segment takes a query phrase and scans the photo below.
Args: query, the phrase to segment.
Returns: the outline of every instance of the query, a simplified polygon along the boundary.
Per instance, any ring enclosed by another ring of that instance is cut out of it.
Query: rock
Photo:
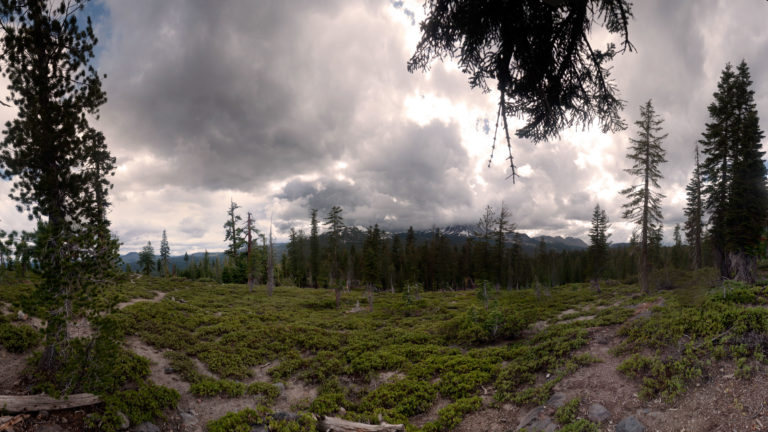
[[[0,424],[7,422],[13,418],[12,416],[0,416]]]
[[[620,421],[616,426],[615,431],[618,432],[645,432],[646,428],[635,416],[629,416]]]
[[[175,370],[171,367],[165,367],[164,369],[164,373],[167,374],[171,374],[175,373]]]
[[[555,408],[559,408],[563,406],[565,404],[567,397],[564,393],[560,392],[557,392],[552,395],[547,402],[546,405]]]
[[[144,422],[137,426],[133,429],[133,432],[160,432],[160,428],[154,424],[150,422]]]
[[[594,403],[589,406],[587,415],[589,420],[595,423],[600,423],[607,420],[611,417],[610,412],[602,405],[598,403]]]
[[[50,414],[48,411],[44,410],[43,410],[38,413],[37,418],[41,420],[46,420],[49,418]]]
[[[273,385],[276,387],[277,387],[281,395],[285,390],[285,384],[281,382],[279,382]]]
[[[528,432],[554,432],[557,426],[548,416],[542,415],[545,409],[542,405],[529,411],[521,420],[516,430],[524,429]]]
[[[26,321],[29,317],[28,315],[23,312],[24,311],[19,310],[17,313],[17,319],[21,321]]]
[[[273,413],[272,418],[279,421],[279,420],[290,421],[294,421],[298,420],[299,416],[295,414],[287,412],[278,412],[274,414]]]
[[[129,428],[130,426],[130,422],[127,416],[123,413],[121,411],[117,411],[117,416],[118,416],[120,420],[120,424],[118,426],[118,430],[125,430]]]
[[[338,414],[343,417],[346,413],[347,412],[345,408],[343,407],[339,407]]]
[[[257,426],[253,426],[250,432],[268,432],[265,426],[263,425],[255,425]]]
[[[179,414],[185,426],[194,425],[196,425],[198,422],[197,418],[192,414],[187,412],[180,412]]]

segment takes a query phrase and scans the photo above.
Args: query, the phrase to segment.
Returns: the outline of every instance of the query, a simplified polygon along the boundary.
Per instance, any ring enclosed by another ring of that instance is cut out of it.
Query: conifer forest
[[[0,70],[2,74],[0,178],[0,431],[235,431],[528,432],[751,431],[768,429],[768,189],[763,115],[768,107],[767,4],[631,3],[626,0],[407,0],[372,2],[119,2],[115,0],[0,0]]]

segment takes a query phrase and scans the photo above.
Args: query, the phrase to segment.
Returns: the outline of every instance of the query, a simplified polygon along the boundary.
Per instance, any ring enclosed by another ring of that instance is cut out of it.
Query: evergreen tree
[[[162,262],[162,270],[164,271],[166,276],[170,275],[169,274],[168,262],[170,255],[170,249],[169,244],[167,239],[166,230],[163,230],[162,235],[160,249],[160,258]]]
[[[318,228],[317,209],[311,209],[310,214],[311,218],[310,225],[311,223],[310,234],[310,263],[309,274],[310,286],[314,287],[318,287],[320,255],[319,235]]]
[[[325,220],[324,223],[328,228],[328,254],[330,263],[329,276],[329,285],[334,287],[335,283],[338,278],[339,262],[338,258],[342,232],[345,226],[343,220],[341,207],[337,206],[333,206]]]
[[[53,3],[41,0],[0,1],[0,17],[3,47],[0,56],[2,72],[9,82],[7,99],[16,109],[16,118],[5,124],[4,138],[0,144],[0,175],[13,181],[10,196],[20,204],[16,207],[39,221],[36,241],[36,258],[44,279],[37,287],[43,298],[49,299],[45,349],[40,359],[40,367],[48,373],[54,373],[69,355],[69,347],[66,321],[72,318],[71,299],[86,295],[95,282],[111,279],[116,269],[118,242],[109,232],[106,216],[108,179],[115,171],[115,160],[109,153],[102,134],[91,127],[90,120],[98,117],[99,107],[106,102],[106,93],[102,90],[100,76],[91,63],[97,41],[89,18],[83,25],[77,18],[87,0],[75,0]]]
[[[478,249],[476,256],[476,261],[477,277],[480,279],[490,279],[492,273],[489,268],[489,264],[491,261],[491,249],[490,244],[491,240],[494,235],[494,231],[496,219],[495,212],[491,206],[487,204],[483,213],[477,223],[473,234],[477,240],[476,246]]]
[[[254,246],[254,233],[257,237],[260,234],[258,229],[255,228],[253,218],[251,212],[247,212],[247,220],[245,229],[247,245],[246,266],[246,275],[249,292],[252,292],[257,278],[256,274],[257,262],[257,256],[256,249]]]
[[[588,250],[592,279],[599,291],[599,280],[606,268],[606,263],[608,254],[609,240],[610,234],[607,232],[610,227],[606,212],[600,208],[598,203],[594,209],[591,223],[592,225],[589,233],[590,243]]]
[[[509,160],[515,176],[507,116],[518,116],[526,119],[526,125],[517,131],[518,136],[538,141],[557,137],[561,130],[575,124],[590,124],[595,118],[605,132],[620,130],[626,127],[619,114],[624,104],[616,95],[617,90],[610,78],[608,63],[621,51],[634,49],[628,38],[628,24],[631,17],[631,3],[626,0],[544,1],[538,0],[490,0],[479,3],[473,0],[426,0],[425,5],[426,18],[421,24],[422,37],[408,64],[408,71],[428,70],[434,59],[454,58],[469,77],[470,86],[488,92],[492,81],[500,92],[498,118],[502,119],[510,154]],[[594,49],[590,44],[589,33],[593,24],[602,24],[609,32],[621,35],[621,48],[618,52],[612,42],[605,50]]]
[[[382,253],[382,242],[381,233],[377,224],[373,227],[368,227],[366,236],[363,247],[363,260],[364,264],[363,279],[367,285],[372,286],[380,283],[382,276]]]
[[[241,207],[231,200],[229,210],[228,208],[227,215],[228,219],[223,226],[225,230],[225,241],[229,241],[229,246],[226,252],[231,258],[236,258],[240,249],[245,243],[243,236],[244,230],[239,223],[242,219],[239,215],[236,214],[236,210]]]
[[[267,252],[267,296],[272,296],[275,284],[274,259],[273,247],[272,226],[272,221],[270,218],[269,242],[269,246]]]
[[[144,246],[139,254],[138,264],[142,271],[145,275],[149,275],[152,271],[155,266],[154,249],[149,240],[146,246]]]
[[[714,96],[714,102],[708,106],[710,120],[700,142],[705,158],[701,169],[705,184],[706,208],[709,214],[710,237],[716,256],[716,264],[722,277],[748,282],[754,282],[756,267],[756,257],[761,233],[765,226],[768,203],[765,181],[766,172],[761,145],[763,133],[760,127],[748,65],[743,60],[734,72],[731,64],[726,65]]]
[[[415,237],[415,233],[412,226],[410,225],[406,235],[405,254],[405,277],[407,283],[414,283],[419,280],[418,271],[419,266],[418,263],[418,258]]]
[[[651,235],[658,230],[662,223],[661,202],[665,195],[657,191],[660,187],[658,182],[662,177],[659,168],[659,164],[666,162],[665,151],[661,144],[668,134],[660,134],[663,120],[657,116],[650,100],[640,108],[640,120],[635,122],[639,129],[637,138],[630,138],[631,146],[627,158],[633,162],[633,166],[625,171],[639,179],[639,183],[621,191],[630,201],[623,205],[624,210],[623,217],[636,224],[636,229],[639,233],[640,261],[640,280],[644,292],[649,292],[649,278],[651,267],[651,261],[649,257],[649,246],[652,240]]]
[[[684,212],[686,219],[684,226],[686,240],[689,246],[692,265],[694,269],[698,269],[702,267],[702,245],[704,229],[703,227],[704,209],[704,204],[702,198],[703,190],[701,168],[698,146],[696,146],[695,153],[695,167],[690,181],[686,187],[687,200]]]
[[[494,234],[495,240],[496,277],[496,282],[500,284],[504,282],[507,268],[505,264],[505,246],[509,235],[514,232],[515,224],[511,222],[511,211],[506,207],[502,201],[500,210],[495,221],[495,230]]]

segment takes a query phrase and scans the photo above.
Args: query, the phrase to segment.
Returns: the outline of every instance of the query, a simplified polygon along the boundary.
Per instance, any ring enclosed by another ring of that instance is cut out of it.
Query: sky
[[[498,95],[470,89],[466,77],[452,61],[435,62],[428,73],[407,73],[406,65],[420,37],[418,24],[424,16],[422,1],[357,0],[227,0],[214,2],[205,0],[94,0],[88,7],[99,41],[95,66],[103,74],[108,100],[94,126],[103,132],[118,163],[109,217],[126,253],[138,250],[150,240],[157,248],[165,228],[173,254],[225,248],[223,223],[231,199],[238,204],[242,216],[252,211],[258,228],[267,233],[272,219],[276,240],[286,241],[290,227],[307,230],[310,207],[325,215],[332,205],[341,206],[347,225],[378,225],[392,231],[477,222],[485,205],[510,207],[517,230],[533,235],[575,236],[586,240],[593,208],[597,203],[608,212],[613,242],[627,242],[633,227],[621,219],[622,190],[634,182],[623,170],[631,166],[626,157],[630,137],[636,136],[640,105],[651,99],[662,118],[668,162],[661,167],[665,240],[671,241],[673,225],[683,222],[684,190],[693,169],[693,151],[708,119],[707,109],[725,63],[749,63],[762,130],[768,130],[768,2],[755,0],[637,1],[628,33],[637,50],[615,58],[612,73],[626,107],[622,115],[631,127],[620,133],[604,134],[596,127],[566,129],[557,140],[536,144],[513,138],[513,150],[520,177],[513,185],[503,147],[488,168]],[[0,229],[22,229],[31,227],[6,196],[10,183],[0,180]],[[595,47],[616,39],[596,26],[590,36]],[[0,121],[14,117],[11,109],[0,107]]]

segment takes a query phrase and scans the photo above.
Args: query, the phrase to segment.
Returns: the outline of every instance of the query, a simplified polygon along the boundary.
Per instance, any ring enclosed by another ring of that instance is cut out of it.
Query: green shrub
[[[561,425],[566,425],[571,423],[575,421],[578,414],[578,410],[580,403],[580,398],[576,398],[571,400],[556,410],[554,418]]]
[[[31,326],[25,325],[14,325],[7,322],[0,321],[0,345],[10,352],[15,353],[19,353],[24,352],[38,345],[41,340],[41,334]]]

